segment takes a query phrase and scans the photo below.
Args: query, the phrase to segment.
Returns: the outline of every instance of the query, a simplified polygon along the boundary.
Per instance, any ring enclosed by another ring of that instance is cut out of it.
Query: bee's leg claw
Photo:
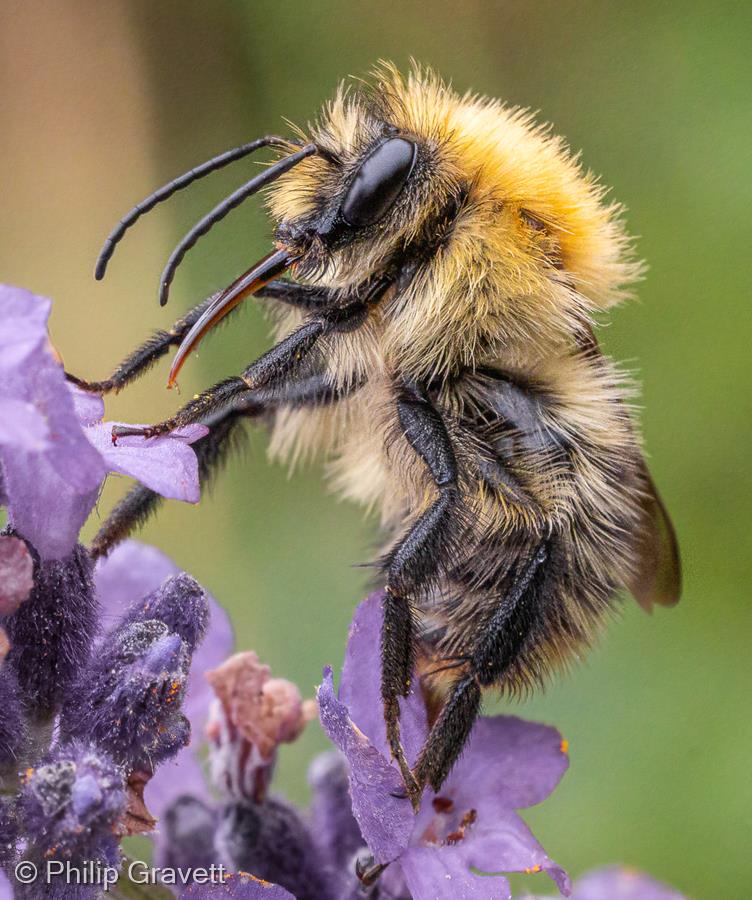
[[[363,887],[369,887],[374,884],[386,868],[388,864],[379,864],[375,862],[374,857],[370,854],[365,852],[357,857],[355,865],[355,872],[358,879]]]
[[[119,438],[133,436],[141,437],[147,439],[159,436],[168,433],[170,429],[161,425],[149,426],[122,426],[116,425],[112,427],[111,437],[113,445],[116,445]]]

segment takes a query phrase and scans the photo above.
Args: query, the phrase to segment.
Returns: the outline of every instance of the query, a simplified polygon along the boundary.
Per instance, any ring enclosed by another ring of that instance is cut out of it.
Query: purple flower
[[[684,896],[673,889],[638,871],[618,866],[611,866],[594,870],[578,879],[570,896],[572,900],[687,900]],[[519,900],[536,900],[531,894]],[[550,900],[548,898],[537,898],[537,900]]]
[[[78,742],[73,742],[55,750],[43,763],[30,771],[21,796],[21,806],[26,835],[42,857],[71,859],[77,862],[98,858],[111,862],[117,860],[117,844],[115,826],[125,810],[126,798],[123,772],[98,747]]]
[[[101,423],[103,404],[99,398],[83,394],[69,384],[46,334],[51,302],[26,290],[3,285],[0,289],[0,482],[12,527],[34,546],[43,559],[58,559],[70,554],[80,529],[92,509],[104,478],[109,471],[130,475],[164,496],[196,503],[199,496],[196,454],[186,445],[207,433],[203,426],[193,426],[159,439],[125,438],[114,447],[110,438],[111,424]]]
[[[548,858],[515,811],[546,799],[567,768],[566,744],[556,730],[510,717],[479,719],[467,750],[438,795],[428,793],[417,815],[403,798],[398,770],[388,761],[386,739],[378,700],[377,657],[381,617],[378,593],[359,606],[351,630],[339,697],[335,696],[329,671],[319,692],[322,723],[345,753],[328,752],[313,761],[309,777],[314,801],[307,817],[267,791],[279,743],[295,738],[306,718],[297,688],[273,677],[253,653],[237,654],[209,675],[216,693],[209,729],[212,764],[218,785],[227,799],[218,807],[201,796],[193,775],[182,784],[186,791],[164,810],[161,864],[185,868],[220,864],[232,871],[249,871],[274,883],[232,877],[222,885],[194,885],[180,897],[293,898],[297,900],[351,900],[370,895],[392,900],[467,900],[511,897],[508,882],[498,871],[547,871],[565,893],[570,888],[565,873]],[[410,696],[402,707],[407,753],[414,759],[426,731],[426,717],[419,695]],[[578,893],[591,888],[591,875],[578,884],[575,899],[590,900],[636,900],[638,894],[616,894],[624,882],[624,871],[613,869],[603,881],[601,893]],[[364,892],[356,876],[356,859],[370,866],[364,835],[375,852],[394,854],[373,890]],[[677,894],[650,893],[658,885],[640,875],[646,900],[682,900]],[[151,563],[161,576],[172,570],[161,556],[152,556]],[[140,610],[154,609],[154,601],[140,604]],[[122,554],[146,552],[149,548],[134,548]]]
[[[381,593],[375,593],[358,607],[351,630],[339,696],[334,693],[331,671],[327,669],[319,694],[321,724],[349,761],[353,813],[377,863],[391,863],[382,876],[383,887],[398,897],[409,891],[414,900],[440,900],[461,897],[465,900],[511,897],[509,883],[499,872],[546,871],[564,894],[570,890],[566,873],[551,861],[516,811],[546,799],[568,767],[566,746],[555,729],[504,716],[479,719],[466,750],[438,795],[428,790],[415,817],[404,795],[400,775],[389,759],[379,696],[379,642],[375,638],[381,629]],[[403,704],[403,737],[408,757],[414,760],[427,732],[424,709],[419,694],[414,691]],[[474,874],[474,870],[498,875],[493,879]]]

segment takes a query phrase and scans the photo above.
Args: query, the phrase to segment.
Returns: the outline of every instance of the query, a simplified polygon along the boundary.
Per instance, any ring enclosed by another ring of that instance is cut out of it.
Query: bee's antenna
[[[271,146],[284,148],[299,141],[286,140],[280,136],[269,135],[224,152],[194,168],[159,188],[131,209],[119,222],[106,239],[97,260],[95,268],[95,278],[100,281],[104,276],[109,262],[118,244],[128,229],[143,215],[174,194],[202,177],[220,169],[232,162],[241,159],[259,149]]]
[[[160,305],[164,306],[168,299],[169,289],[177,269],[185,255],[216,223],[220,221],[233,209],[240,205],[243,201],[280,177],[304,159],[318,152],[317,146],[311,143],[306,145],[300,150],[280,160],[239,188],[222,201],[196,224],[184,237],[173,251],[162,273],[159,294]]]

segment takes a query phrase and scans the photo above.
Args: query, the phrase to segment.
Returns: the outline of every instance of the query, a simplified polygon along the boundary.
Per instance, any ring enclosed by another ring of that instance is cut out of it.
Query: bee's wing
[[[628,588],[643,609],[650,612],[653,605],[672,606],[679,601],[681,590],[681,567],[677,539],[669,516],[645,463],[642,459],[641,466],[643,471],[644,489],[642,504],[643,516],[639,527],[637,551],[638,566]]]

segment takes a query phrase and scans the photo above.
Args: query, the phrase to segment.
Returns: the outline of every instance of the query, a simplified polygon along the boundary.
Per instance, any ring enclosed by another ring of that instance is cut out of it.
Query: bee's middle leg
[[[409,695],[414,663],[415,629],[410,597],[413,592],[420,589],[435,576],[451,524],[452,514],[457,504],[457,490],[447,485],[434,503],[417,521],[406,536],[390,554],[387,569],[387,580],[383,603],[383,622],[381,638],[382,681],[381,688],[388,742],[392,755],[398,764],[411,800],[417,809],[420,798],[420,788],[415,779],[401,743],[399,698]]]
[[[518,658],[536,624],[546,581],[546,563],[549,551],[545,543],[540,543],[528,558],[520,560],[513,580],[505,594],[497,603],[495,611],[477,637],[467,662],[467,670],[455,681],[420,754],[415,770],[415,777],[420,785],[430,784],[435,791],[439,790],[466,743],[480,710],[482,688],[499,683]]]
[[[211,430],[192,445],[198,461],[199,479],[202,489],[212,480],[231,452],[240,442],[244,433],[243,423],[269,414],[280,408],[311,408],[333,404],[360,387],[358,378],[353,377],[347,387],[335,386],[325,373],[314,373],[299,379],[293,379],[272,391],[248,391],[232,397],[231,401],[223,406],[218,402],[211,414],[202,420]],[[111,512],[99,530],[90,548],[93,557],[106,556],[116,545],[147,520],[162,502],[163,498],[153,490],[139,484],[132,488]]]

